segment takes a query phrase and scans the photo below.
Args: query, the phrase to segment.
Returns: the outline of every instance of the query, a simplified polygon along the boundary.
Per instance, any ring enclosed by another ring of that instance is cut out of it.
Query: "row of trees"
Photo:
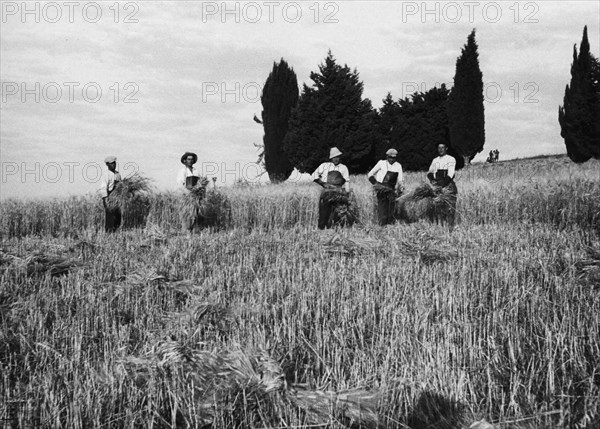
[[[422,170],[428,167],[439,143],[446,143],[450,148],[449,153],[457,158],[459,168],[483,150],[485,140],[482,74],[479,67],[478,52],[474,29],[457,60],[453,89],[449,90],[443,85],[395,101],[389,92],[380,110],[374,109],[369,99],[363,98],[363,85],[356,70],[337,64],[330,51],[318,71],[310,74],[311,86],[304,84],[300,96],[295,73],[283,59],[274,65],[262,92],[265,166],[271,181],[278,182],[287,179],[295,167],[302,173],[312,173],[327,156],[330,147],[337,146],[344,154],[344,162],[352,173],[365,173],[390,147],[397,148],[404,170]]]
[[[286,181],[295,166],[300,172],[312,172],[325,157],[330,146],[337,146],[346,154],[345,161],[353,173],[364,173],[390,147],[396,148],[405,170],[421,170],[427,168],[439,142],[449,144],[449,153],[457,158],[459,169],[483,149],[485,140],[482,73],[479,68],[477,46],[473,30],[457,61],[453,87],[450,91],[444,85],[395,101],[389,92],[380,110],[373,109],[370,100],[362,98],[363,86],[356,71],[337,64],[330,52],[318,72],[311,73],[312,86],[303,85],[302,96],[298,91],[297,78],[292,68],[283,60],[276,64],[266,81],[261,100],[263,108],[265,166],[272,182]],[[574,45],[570,84],[565,87],[564,106],[559,106],[559,120],[568,155],[574,162],[584,162],[592,158],[600,158],[600,63],[591,53],[585,26],[579,52]]]

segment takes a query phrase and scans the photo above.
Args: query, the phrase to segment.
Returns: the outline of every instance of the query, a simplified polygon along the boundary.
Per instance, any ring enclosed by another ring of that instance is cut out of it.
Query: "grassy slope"
[[[543,427],[599,424],[600,280],[600,225],[600,170],[598,161],[576,167],[561,157],[475,166],[458,176],[460,224],[451,232],[440,226],[423,223],[380,228],[372,223],[373,203],[368,183],[361,177],[353,181],[364,225],[344,231],[316,231],[316,190],[310,184],[227,190],[232,206],[232,227],[222,232],[204,232],[191,240],[175,233],[178,225],[173,196],[157,196],[149,219],[165,236],[134,230],[107,237],[95,230],[103,217],[96,200],[87,198],[65,202],[10,202],[2,207],[3,258],[0,297],[2,332],[0,339],[1,417],[35,427],[170,426],[212,424],[227,428],[236,423],[249,426],[304,425],[312,419],[284,398],[293,397],[302,386],[315,393],[360,388],[365,401],[369,392],[378,394],[381,426],[457,428],[483,416],[501,427]],[[282,375],[276,389],[267,392],[264,372],[256,362],[241,366],[247,376],[242,387],[223,386],[205,374],[216,369],[206,363],[209,350],[222,358],[237,350],[244,356],[267,355]],[[52,277],[25,258],[36,252],[69,258],[85,265],[65,276]],[[422,174],[408,174],[408,188],[422,180]],[[320,414],[312,422],[326,423]],[[40,236],[18,237],[36,231]],[[211,407],[201,406],[212,396]]]

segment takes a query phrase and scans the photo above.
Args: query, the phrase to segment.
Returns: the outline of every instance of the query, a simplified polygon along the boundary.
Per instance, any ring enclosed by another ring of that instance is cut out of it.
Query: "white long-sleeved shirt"
[[[186,166],[184,166],[179,172],[177,176],[177,187],[180,189],[187,189],[186,186],[186,181],[187,177],[193,177],[191,176],[200,177],[200,175],[199,170],[194,167],[193,166],[191,170]]]
[[[433,159],[429,169],[429,173],[436,174],[438,170],[447,170],[447,176],[454,179],[456,162],[455,158],[449,155],[445,155],[443,156],[439,156]]]
[[[313,180],[319,179],[323,181],[323,182],[327,182],[327,177],[329,172],[336,171],[340,172],[342,176],[345,180],[344,187],[348,193],[350,189],[349,186],[350,179],[349,175],[349,171],[347,167],[341,163],[336,166],[333,162],[325,162],[320,165],[315,171],[312,176]]]
[[[398,173],[398,178],[396,184],[396,188],[402,187],[403,179],[403,171],[400,163],[395,161],[392,165],[386,160],[381,160],[368,172],[367,177],[374,176],[377,182],[381,183],[385,177],[388,172],[393,172]]]
[[[103,198],[107,197],[114,189],[115,184],[121,181],[121,177],[118,171],[113,172],[109,170],[102,176],[100,187],[99,190],[102,197]]]

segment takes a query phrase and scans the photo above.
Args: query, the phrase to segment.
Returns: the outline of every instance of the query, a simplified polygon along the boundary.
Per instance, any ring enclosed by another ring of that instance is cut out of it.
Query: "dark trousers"
[[[319,209],[318,224],[318,228],[321,229],[329,228],[332,226],[329,222],[330,217],[333,209],[334,209],[334,204],[325,200],[322,194],[319,200]]]
[[[394,222],[395,200],[392,195],[385,194],[381,195],[382,194],[377,195],[377,203],[378,219],[379,225],[383,226]]]
[[[121,224],[121,212],[120,208],[113,208],[105,207],[105,231],[110,233],[114,232],[118,229]]]
[[[204,225],[204,218],[197,209],[191,213],[183,212],[180,217],[183,230],[190,233],[194,231],[195,228],[202,228]]]

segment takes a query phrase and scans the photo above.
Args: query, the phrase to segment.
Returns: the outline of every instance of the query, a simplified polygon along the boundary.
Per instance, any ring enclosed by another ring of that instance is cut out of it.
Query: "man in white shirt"
[[[196,154],[191,152],[185,152],[181,158],[181,162],[185,166],[178,172],[177,179],[177,183],[178,189],[185,190],[191,190],[198,182],[200,175],[199,171],[194,166],[198,158]]]
[[[396,161],[398,151],[392,148],[386,152],[386,160],[380,160],[367,174],[368,179],[372,184],[376,186],[378,205],[378,221],[381,226],[393,223],[394,219],[395,199],[396,195],[400,194],[403,184],[403,171],[400,163]]]
[[[202,227],[203,223],[203,218],[200,213],[199,206],[205,195],[205,189],[208,182],[206,178],[200,176],[200,171],[194,166],[198,158],[196,154],[191,152],[185,152],[182,156],[180,160],[184,167],[178,172],[177,179],[177,185],[178,189],[185,196],[180,211],[180,218],[183,230],[190,236],[196,226]]]
[[[427,176],[433,186],[438,186],[445,187],[454,184],[453,179],[455,175],[455,170],[456,162],[455,158],[447,154],[447,144],[441,143],[437,147],[439,156],[433,159]]]
[[[457,188],[454,181],[456,161],[454,157],[447,155],[447,145],[443,144],[438,144],[438,151],[439,156],[433,159],[427,176],[433,188],[438,200],[440,201],[435,210],[435,220],[439,222],[446,223],[452,228],[455,224],[457,196]]]
[[[107,156],[104,160],[108,170],[102,177],[100,188],[100,191],[105,212],[105,232],[115,232],[119,227],[121,223],[121,209],[117,206],[108,204],[107,199],[114,190],[116,185],[122,180],[120,174],[116,169],[116,156]]]
[[[315,171],[312,176],[314,182],[318,184],[327,190],[342,190],[346,193],[350,192],[349,182],[350,178],[348,169],[345,165],[341,164],[341,157],[342,153],[338,148],[334,147],[330,149],[329,162],[322,163]],[[330,216],[335,206],[325,198],[325,193],[322,192],[319,201],[319,211],[318,228],[323,229],[326,227],[332,227],[329,223]]]

